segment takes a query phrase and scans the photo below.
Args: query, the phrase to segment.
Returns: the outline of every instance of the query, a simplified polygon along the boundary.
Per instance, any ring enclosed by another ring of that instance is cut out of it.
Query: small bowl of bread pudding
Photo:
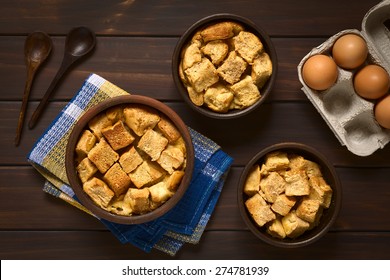
[[[306,246],[318,240],[326,234],[336,220],[341,207],[342,190],[340,182],[333,166],[320,152],[305,144],[290,142],[269,146],[255,155],[245,167],[240,179],[238,190],[238,203],[241,215],[247,226],[258,238],[267,243],[278,247],[291,248]]]
[[[99,218],[122,224],[138,224],[148,222],[158,218],[173,208],[179,201],[186,191],[190,183],[192,175],[194,162],[194,152],[191,137],[187,127],[176,113],[166,105],[157,100],[148,97],[136,95],[126,95],[108,99],[89,109],[77,122],[70,135],[66,152],[66,172],[71,187],[82,204]]]
[[[219,119],[230,119],[242,116],[252,111],[265,101],[272,89],[275,82],[278,65],[276,52],[272,42],[266,32],[251,21],[241,16],[230,14],[216,14],[201,19],[192,25],[182,36],[178,42],[174,51],[172,61],[172,72],[175,85],[185,101],[196,111],[206,116]]]

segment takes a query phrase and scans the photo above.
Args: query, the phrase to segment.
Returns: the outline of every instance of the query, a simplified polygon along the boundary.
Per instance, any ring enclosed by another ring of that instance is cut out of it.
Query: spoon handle
[[[28,69],[27,75],[27,79],[25,85],[24,93],[23,95],[21,108],[20,110],[18,122],[16,132],[16,136],[14,142],[15,146],[18,146],[20,142],[22,129],[23,127],[25,115],[32,84],[33,79],[35,75],[36,69],[37,68],[32,67]]]
[[[51,96],[59,81],[72,63],[72,61],[65,59],[64,59],[57,73],[46,92],[35,111],[34,112],[28,124],[30,129],[34,128],[36,124],[48,102],[50,97]]]

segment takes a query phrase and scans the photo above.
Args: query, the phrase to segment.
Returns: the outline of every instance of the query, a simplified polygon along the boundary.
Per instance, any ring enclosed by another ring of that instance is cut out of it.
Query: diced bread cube
[[[176,170],[180,168],[183,164],[185,159],[185,155],[183,153],[180,149],[173,146],[169,145],[161,154],[157,161],[163,169],[164,169],[170,174],[171,174]]]
[[[130,203],[123,200],[123,195],[119,198],[113,199],[113,200],[106,209],[110,212],[119,215],[128,216],[132,214],[133,213],[133,209],[131,207]]]
[[[258,164],[255,164],[251,169],[248,174],[247,178],[245,182],[244,189],[244,193],[248,195],[248,196],[252,196],[259,192],[260,188],[260,179],[261,177],[260,172],[260,168]]]
[[[168,140],[169,143],[173,143],[177,141],[181,136],[181,134],[180,133],[172,122],[164,116],[161,116],[161,118],[157,125],[157,126],[159,129]]]
[[[95,146],[97,139],[95,135],[90,131],[88,130],[84,130],[81,135],[81,136],[76,145],[76,147],[75,149],[77,154],[81,157],[86,157],[89,151]]]
[[[142,165],[143,160],[142,158],[133,145],[129,150],[129,151],[123,153],[120,157],[119,162],[123,170],[127,173],[129,173],[136,169],[141,163]]]
[[[286,171],[284,176],[286,184],[285,189],[285,194],[288,196],[300,196],[309,195],[310,191],[310,187],[309,183],[308,178],[305,171],[301,170],[288,170],[290,171]]]
[[[144,135],[143,135],[138,143],[137,147],[148,155],[149,155],[152,161],[157,161],[160,156],[162,152],[168,144],[168,139],[163,136],[157,132],[153,130],[149,129],[151,130],[146,131]]]
[[[114,150],[118,150],[123,148],[131,144],[135,139],[133,135],[130,132],[125,126],[122,121],[118,121],[112,126],[107,127],[103,129],[102,128],[102,133],[107,140],[110,145]]]
[[[260,88],[262,88],[268,80],[271,75],[272,75],[272,62],[269,56],[266,52],[262,52],[258,57],[254,59],[252,66],[252,70],[251,75],[253,82]]]
[[[265,158],[265,162],[266,170],[269,171],[275,171],[287,169],[289,166],[289,160],[286,152],[276,151],[275,152],[271,152],[267,154]]]
[[[105,174],[103,178],[108,184],[110,188],[114,191],[117,197],[126,192],[130,186],[131,182],[130,178],[127,174],[121,167],[119,163],[115,163]]]
[[[143,161],[143,163],[137,167],[134,171],[129,174],[130,179],[137,188],[141,188],[147,185],[150,185],[154,183],[158,180],[161,179],[164,174],[160,167],[158,165],[148,161]]]
[[[184,71],[187,76],[189,82],[196,92],[202,92],[212,85],[216,83],[219,79],[218,73],[213,64],[206,58],[202,58],[201,62],[196,63],[191,67],[185,70]]]
[[[285,232],[287,236],[291,238],[295,238],[301,235],[302,234],[309,228],[310,224],[307,222],[301,219],[296,215],[295,211],[293,211],[288,214],[282,218],[282,224]]]
[[[217,83],[207,89],[203,97],[204,99],[204,103],[211,109],[217,112],[227,112],[229,109],[234,98],[234,95],[232,91],[231,91],[226,87],[219,83]]]
[[[185,48],[183,55],[182,62],[182,66],[184,70],[191,67],[196,63],[200,62],[202,59],[202,55],[198,44],[194,42],[192,42],[192,43],[188,45],[189,46]]]
[[[189,86],[187,86],[187,90],[189,95],[190,100],[197,106],[202,106],[204,103],[204,92],[197,92],[193,87]]]
[[[113,106],[115,107],[108,108],[106,111],[106,115],[107,117],[113,124],[121,120],[122,120],[123,116],[123,108],[120,106]]]
[[[268,176],[260,179],[260,187],[261,189],[264,193],[267,201],[271,203],[274,203],[277,197],[285,191],[286,185],[286,184],[283,178],[276,172],[270,172]]]
[[[321,206],[320,207],[320,203],[318,200],[304,199],[303,199],[298,206],[296,210],[296,215],[300,218],[310,223],[314,222],[316,218],[316,216]]]
[[[215,24],[214,24],[204,29],[200,33],[202,37],[204,42],[207,42],[215,40],[221,40],[231,38],[235,35],[234,30],[235,26],[230,22],[223,22]]]
[[[173,192],[175,192],[180,184],[185,172],[180,170],[177,170],[173,172],[173,173],[166,177],[165,181],[168,189]]]
[[[264,48],[262,43],[259,38],[252,33],[247,31],[241,31],[238,35],[233,38],[233,42],[235,49],[240,55],[243,58],[249,63],[252,63],[254,58],[258,56],[259,53],[263,52]]]
[[[109,188],[105,182],[95,177],[94,177],[83,184],[83,189],[87,194],[98,206],[103,207],[107,207],[114,196],[115,195],[113,191]]]
[[[240,78],[243,73],[246,69],[247,68],[247,64],[244,59],[237,55],[236,51],[231,51],[226,59],[222,64],[217,70],[219,75],[227,82],[232,85],[240,81]]]
[[[106,127],[110,126],[113,124],[111,120],[109,119],[105,113],[100,113],[89,121],[88,124],[89,127],[93,132],[98,139],[99,141],[102,136],[102,129]]]
[[[296,202],[296,198],[294,197],[287,196],[284,194],[282,194],[278,196],[273,204],[272,203],[271,209],[275,212],[283,216],[287,215],[295,204]]]
[[[264,205],[266,206],[261,206],[256,209],[257,210],[250,214],[258,226],[262,227],[263,226],[267,223],[277,218],[276,217],[276,216],[272,210],[271,210],[269,205]]]
[[[133,188],[129,188],[125,196],[124,201],[127,203],[129,203],[134,213],[140,214],[145,213],[150,211],[150,202],[149,197],[150,193],[148,188],[138,189]]]
[[[88,154],[88,158],[92,161],[101,173],[104,174],[119,158],[119,154],[114,151],[104,138],[101,138],[98,144],[93,147]]]
[[[149,186],[150,197],[152,202],[159,204],[163,203],[173,196],[174,192],[173,194],[167,187],[166,183],[164,182],[160,182],[156,184],[150,187]]]
[[[98,170],[94,164],[86,157],[77,165],[76,169],[80,178],[82,183],[84,183],[90,179]]]
[[[306,168],[306,161],[303,156],[293,154],[291,155],[289,155],[289,168],[292,170],[305,170]]]
[[[255,195],[247,199],[245,203],[246,207],[250,213],[254,213],[258,210],[255,210],[261,206],[266,206],[267,204],[267,203],[264,199],[260,194],[255,194]]]
[[[201,49],[204,54],[209,57],[214,65],[219,65],[225,58],[228,53],[229,47],[228,45],[221,40],[214,40],[216,41],[211,41],[209,42]]]
[[[157,111],[151,108],[144,106],[139,105],[135,106],[129,105],[123,109],[123,111],[125,122],[128,127],[132,129],[136,135],[141,136],[148,130],[154,128],[160,120],[160,117]]]
[[[231,86],[231,89],[234,93],[234,97],[233,102],[234,108],[236,108],[240,109],[248,107],[252,105],[259,100],[261,96],[260,92],[258,88],[253,82],[251,76],[247,75],[243,79]]]
[[[281,219],[277,218],[271,222],[267,228],[267,232],[272,236],[277,238],[282,239],[286,237],[286,233],[285,232],[282,224]]]
[[[311,187],[309,195],[310,200],[311,199],[318,200],[323,207],[328,209],[331,203],[332,195],[332,191],[331,187],[327,184],[323,177],[318,177],[314,176],[309,179],[309,182]]]
[[[322,177],[322,173],[319,165],[316,163],[312,161],[308,160],[306,160],[306,172],[309,177],[313,177],[314,176],[318,177]]]

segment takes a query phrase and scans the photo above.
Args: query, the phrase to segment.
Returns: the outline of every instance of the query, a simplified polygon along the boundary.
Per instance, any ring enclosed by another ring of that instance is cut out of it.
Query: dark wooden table
[[[361,30],[361,23],[365,14],[379,0],[335,0],[321,1],[313,0],[293,1],[281,0],[245,1],[165,0],[135,1],[77,0],[59,1],[1,1],[0,34],[0,133],[0,259],[172,259],[158,250],[148,254],[130,245],[123,245],[95,219],[42,191],[43,179],[27,162],[26,158],[34,143],[64,106],[77,91],[90,73],[96,73],[127,91],[156,98],[171,106],[190,126],[217,142],[235,160],[219,201],[199,245],[185,245],[174,258],[181,259],[390,259],[390,145],[368,157],[356,156],[343,147],[301,90],[297,74],[297,64],[310,50],[341,30],[353,28]],[[171,59],[173,50],[179,38],[190,25],[202,17],[219,12],[227,12],[245,16],[266,30],[270,35],[278,54],[279,70],[275,87],[268,101],[260,109],[238,120],[210,120],[194,112],[183,102],[174,85],[171,74]],[[289,250],[272,247],[258,240],[244,225],[237,207],[236,187],[244,165],[258,151],[269,145],[284,141],[296,141],[311,145],[327,156],[336,168],[343,186],[343,204],[339,217],[329,233],[320,241],[304,248]],[[66,33],[72,28],[80,25],[90,27],[97,35],[97,47],[92,56],[69,72],[57,89],[36,129],[30,130],[25,126],[20,146],[15,148],[13,143],[26,75],[23,52],[26,35],[38,29],[49,33],[54,43],[54,49],[48,61],[38,74],[32,89],[27,116],[27,121],[54,77],[62,59]]]

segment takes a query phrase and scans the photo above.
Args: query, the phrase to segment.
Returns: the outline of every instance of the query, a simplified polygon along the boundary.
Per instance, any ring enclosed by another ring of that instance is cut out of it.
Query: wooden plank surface
[[[121,1],[88,0],[84,1],[1,1],[0,20],[0,82],[2,86],[0,97],[0,259],[390,259],[390,231],[388,198],[390,194],[390,144],[368,157],[358,157],[342,146],[317,111],[302,92],[297,73],[297,65],[308,52],[339,31],[352,28],[360,30],[364,15],[379,0],[339,0],[319,1],[315,0],[291,1],[283,0],[265,1],[204,1],[157,0],[137,1],[133,0]],[[154,250],[149,255],[129,244],[123,246],[98,220],[41,191],[45,180],[27,163],[27,156],[34,144],[62,109],[78,90],[90,73],[96,73],[129,92],[159,99],[175,110],[188,125],[215,141],[235,160],[218,203],[200,243],[196,245],[187,245],[173,258]],[[228,121],[209,119],[196,113],[183,102],[174,85],[171,72],[171,57],[179,38],[189,26],[202,17],[221,12],[234,13],[248,18],[268,32],[277,51],[279,70],[275,86],[268,100],[256,111],[240,119]],[[304,248],[289,250],[272,247],[258,240],[249,232],[240,216],[237,205],[237,185],[244,166],[258,151],[272,144],[285,141],[294,141],[309,144],[324,154],[335,166],[343,187],[343,201],[340,215],[329,233],[319,242]],[[88,59],[74,66],[59,85],[41,120],[33,130],[24,127],[21,145],[15,148],[13,143],[26,75],[23,53],[24,42],[27,34],[35,30],[48,32],[53,40],[54,48],[49,60],[39,72],[33,85],[27,115],[28,120],[56,73],[62,59],[66,34],[71,28],[81,25],[88,26],[97,33],[97,48]]]

